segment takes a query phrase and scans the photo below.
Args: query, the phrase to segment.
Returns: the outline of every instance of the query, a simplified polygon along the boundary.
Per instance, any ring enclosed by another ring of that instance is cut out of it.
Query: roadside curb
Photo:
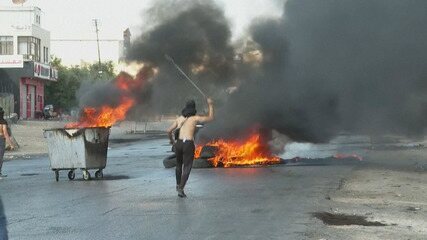
[[[4,156],[4,160],[5,162],[9,161],[18,160],[27,160],[41,158],[48,157],[48,153],[42,153],[28,154],[22,153],[20,154],[6,155]]]

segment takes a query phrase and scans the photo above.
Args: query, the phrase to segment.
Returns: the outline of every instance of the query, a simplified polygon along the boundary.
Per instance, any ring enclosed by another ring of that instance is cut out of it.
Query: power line
[[[62,42],[92,42],[96,41],[103,42],[119,42],[124,40],[116,39],[52,39],[49,41]]]

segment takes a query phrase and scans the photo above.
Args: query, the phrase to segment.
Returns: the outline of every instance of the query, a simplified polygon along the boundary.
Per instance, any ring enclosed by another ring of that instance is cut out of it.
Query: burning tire
[[[202,147],[200,155],[200,158],[205,159],[207,159],[215,157],[219,150],[218,148],[219,147],[206,145]]]
[[[173,155],[168,156],[163,160],[163,164],[165,168],[171,168],[176,167],[176,154],[171,154]]]
[[[211,168],[214,166],[206,159],[198,158],[193,161],[193,168]],[[163,164],[165,168],[171,168],[176,167],[176,156],[177,155],[173,154],[169,156],[168,156],[163,160]]]
[[[211,163],[206,159],[200,158],[193,160],[193,168],[211,168],[213,167],[212,163]]]

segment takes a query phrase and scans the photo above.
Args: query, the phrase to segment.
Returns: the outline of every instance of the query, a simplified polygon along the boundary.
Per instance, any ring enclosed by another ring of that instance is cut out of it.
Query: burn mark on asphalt
[[[97,180],[121,180],[130,179],[130,177],[126,175],[108,175],[106,176],[102,177],[104,178],[96,179]]]
[[[131,143],[136,142],[142,140],[140,139],[134,138],[136,139],[109,139],[109,142],[112,143],[118,144],[125,143]]]
[[[313,216],[321,220],[324,224],[329,225],[339,226],[346,225],[351,225],[370,226],[387,226],[387,225],[377,221],[367,221],[366,218],[367,217],[355,215],[337,214],[326,212],[316,212],[311,214],[313,215]]]
[[[90,181],[101,181],[118,180],[123,180],[130,179],[130,177],[126,175],[104,175],[104,177],[102,178],[97,178],[91,177]],[[73,181],[76,181],[87,182],[87,180],[81,179],[77,179]]]
[[[35,176],[40,174],[37,173],[25,173],[23,174],[19,175],[21,176]]]

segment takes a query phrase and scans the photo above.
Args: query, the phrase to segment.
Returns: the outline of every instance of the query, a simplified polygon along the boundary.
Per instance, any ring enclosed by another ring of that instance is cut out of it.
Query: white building
[[[44,104],[44,86],[46,81],[56,81],[58,72],[49,65],[50,59],[50,32],[42,28],[42,12],[40,8],[27,6],[9,6],[0,8],[0,92],[13,93],[14,101],[13,111],[19,112],[20,117],[25,119],[38,117],[42,113]],[[6,110],[5,106],[1,106]]]

